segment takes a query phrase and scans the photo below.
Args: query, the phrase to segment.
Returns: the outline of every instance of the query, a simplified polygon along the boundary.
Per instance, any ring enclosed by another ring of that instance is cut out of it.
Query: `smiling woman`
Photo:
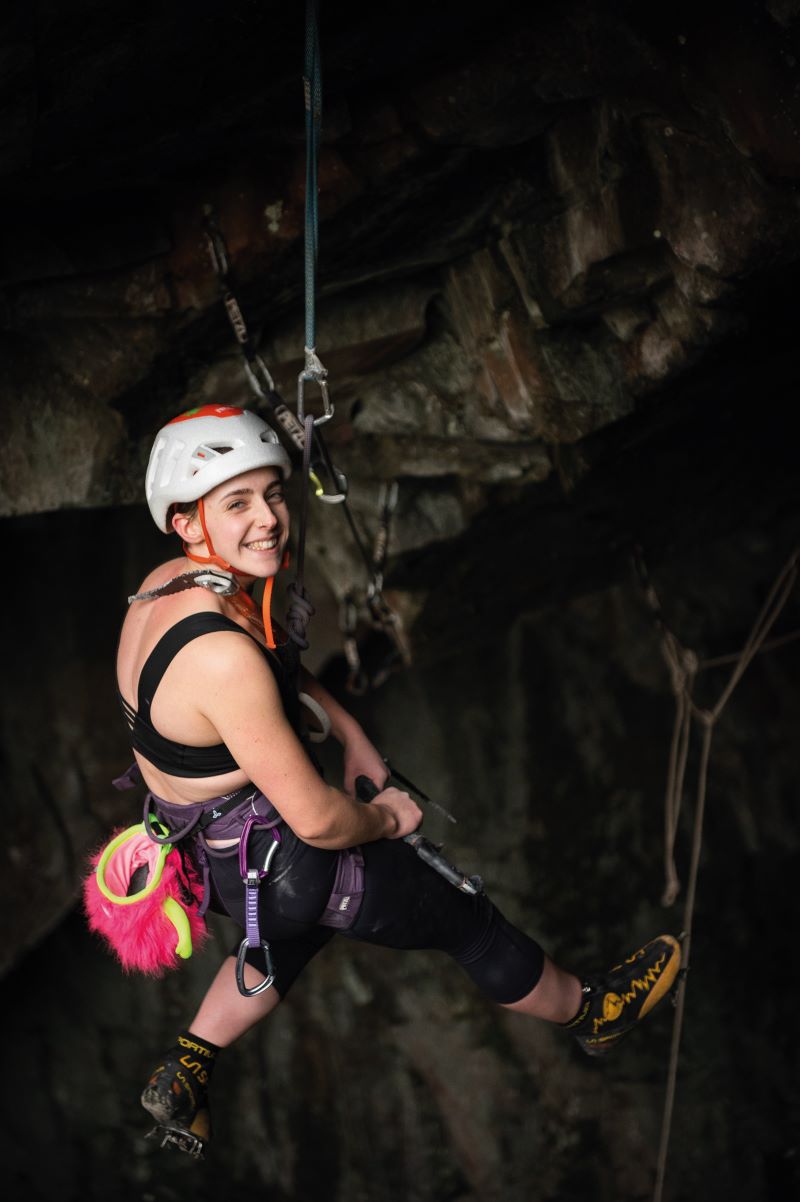
[[[219,485],[197,503],[194,513],[178,513],[173,516],[173,528],[182,538],[186,556],[196,562],[206,562],[214,555],[234,571],[239,579],[265,577],[277,570],[271,560],[277,559],[279,567],[288,538],[289,526],[282,475],[277,468],[264,467],[244,473],[228,484]],[[211,539],[211,530],[215,532],[213,546]]]
[[[653,941],[591,986],[552,964],[535,941],[511,925],[483,893],[460,893],[402,844],[421,822],[421,812],[408,793],[388,786],[386,763],[352,716],[289,655],[285,635],[273,625],[266,605],[261,618],[248,590],[260,578],[267,588],[281,568],[291,525],[283,488],[290,464],[274,433],[259,417],[238,409],[210,406],[184,413],[159,431],[145,480],[148,503],[159,528],[178,533],[184,555],[160,566],[144,580],[123,624],[117,659],[118,686],[139,771],[146,784],[145,830],[157,842],[178,843],[206,877],[205,898],[247,930],[237,955],[226,958],[192,1022],[154,1070],[141,1098],[165,1140],[200,1156],[211,1135],[207,1085],[217,1054],[277,1005],[307,963],[337,931],[348,937],[398,949],[431,948],[452,955],[487,997],[508,1008],[568,1026],[586,1051],[596,1054],[612,1046],[669,991],[678,969],[681,951],[669,935]],[[299,692],[323,709],[343,750],[343,789],[326,784],[310,752]],[[368,805],[356,799],[357,778],[366,777],[375,795]]]

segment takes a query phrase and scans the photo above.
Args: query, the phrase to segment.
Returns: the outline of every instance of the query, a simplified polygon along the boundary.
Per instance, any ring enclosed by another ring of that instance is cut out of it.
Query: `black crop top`
[[[264,654],[275,676],[286,709],[289,697],[286,678],[281,666],[256,639],[234,621],[219,613],[203,612],[188,616],[171,627],[156,644],[142,668],[138,683],[137,710],[133,709],[118,690],[124,714],[132,734],[132,746],[156,767],[173,776],[188,778],[210,777],[238,770],[239,766],[224,743],[206,747],[191,746],[178,743],[163,736],[153,726],[150,714],[153,698],[167,668],[179,651],[194,639],[210,632],[231,631],[250,637]]]

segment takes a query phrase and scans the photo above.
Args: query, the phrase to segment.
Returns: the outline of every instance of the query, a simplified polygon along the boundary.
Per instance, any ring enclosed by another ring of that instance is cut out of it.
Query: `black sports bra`
[[[286,678],[281,666],[269,652],[251,635],[234,621],[218,613],[202,612],[184,618],[169,629],[156,644],[142,668],[138,682],[137,709],[133,709],[118,690],[124,714],[131,731],[133,748],[160,770],[177,777],[198,778],[220,775],[238,770],[239,766],[224,743],[206,747],[189,746],[168,739],[154,728],[150,714],[153,698],[167,668],[179,651],[194,639],[210,632],[231,631],[250,637],[264,654],[276,678],[285,708],[291,712]]]

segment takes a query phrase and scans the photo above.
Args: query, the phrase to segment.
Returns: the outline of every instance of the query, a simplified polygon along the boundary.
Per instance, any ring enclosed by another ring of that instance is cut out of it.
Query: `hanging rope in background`
[[[640,554],[635,557],[646,600],[654,616],[660,635],[662,652],[669,668],[676,709],[669,759],[665,804],[665,875],[664,904],[672,905],[680,889],[674,851],[688,756],[692,719],[699,725],[701,735],[700,752],[695,792],[695,807],[686,897],[683,918],[682,966],[678,987],[657,1161],[653,1202],[662,1202],[675,1101],[678,1063],[683,1025],[688,970],[690,965],[691,941],[702,845],[710,757],[715,727],[733,693],[753,659],[760,652],[783,645],[800,637],[797,631],[768,642],[767,637],[784,608],[797,582],[800,549],[794,549],[777,577],[753,625],[743,648],[736,654],[700,662],[693,651],[684,647],[666,625],[659,599]],[[732,664],[733,669],[714,706],[709,709],[699,707],[692,698],[697,674],[702,670]]]

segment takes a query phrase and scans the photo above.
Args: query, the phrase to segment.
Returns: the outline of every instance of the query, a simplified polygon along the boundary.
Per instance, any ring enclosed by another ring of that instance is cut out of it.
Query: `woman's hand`
[[[366,776],[380,791],[389,776],[389,771],[379,752],[359,728],[358,733],[350,736],[345,744],[343,755],[344,777],[344,791],[351,796],[356,797],[355,781],[360,776]]]
[[[383,837],[391,839],[398,839],[414,832],[421,824],[423,816],[421,810],[408,793],[402,791],[394,787],[389,787],[377,795],[370,804],[389,812],[396,829],[390,829]]]

